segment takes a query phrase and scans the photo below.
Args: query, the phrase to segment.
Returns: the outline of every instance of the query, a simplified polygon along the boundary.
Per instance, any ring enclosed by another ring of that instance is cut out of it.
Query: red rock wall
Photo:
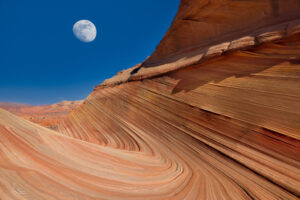
[[[300,1],[296,0],[254,0],[249,1],[239,0],[235,1],[229,0],[182,0],[177,14],[171,26],[155,51],[144,64],[145,68],[167,63],[171,61],[178,60],[181,55],[199,48],[203,48],[228,41],[245,36],[253,36],[257,30],[296,19],[300,18]]]
[[[300,199],[300,63],[299,0],[257,0],[248,1],[186,0],[181,3],[179,11],[170,29],[151,57],[144,63],[124,71],[113,78],[96,87],[80,107],[71,112],[59,127],[59,132],[55,132],[17,117],[0,109],[0,199],[131,199],[211,199],[215,200],[268,199]]]
[[[161,154],[163,161],[178,163],[183,173],[178,175],[174,170],[174,176],[170,178],[168,184],[178,184],[182,187],[179,192],[172,187],[173,198],[185,198],[240,199],[292,198],[300,194],[300,144],[299,140],[300,136],[300,37],[296,36],[279,42],[266,44],[252,50],[232,52],[217,58],[154,78],[122,84],[114,87],[98,88],[88,97],[83,106],[71,113],[68,118],[60,128],[60,132],[68,136],[113,148],[118,151],[127,150],[133,152],[146,152],[151,151],[155,154]],[[282,194],[289,194],[289,197]]]

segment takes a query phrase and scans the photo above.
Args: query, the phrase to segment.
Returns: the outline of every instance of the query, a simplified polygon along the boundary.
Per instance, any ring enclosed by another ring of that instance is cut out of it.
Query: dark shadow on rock
[[[283,62],[288,60],[283,58],[278,58],[263,56],[256,56],[250,51],[240,51],[233,53],[227,53],[219,57],[204,61],[203,63],[198,64],[176,71],[168,73],[167,75],[172,78],[179,81],[172,91],[172,95],[182,91],[188,92],[195,89],[210,82],[217,83],[222,81],[230,77],[243,77],[250,76],[254,74],[268,69]],[[290,62],[295,62],[291,60]],[[246,55],[249,54],[249,56]]]
[[[278,14],[279,8],[279,0],[270,0],[270,1],[272,8],[272,14],[275,16],[279,15]]]

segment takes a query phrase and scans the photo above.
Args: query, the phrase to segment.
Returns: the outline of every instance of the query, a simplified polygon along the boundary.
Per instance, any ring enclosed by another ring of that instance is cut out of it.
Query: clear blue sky
[[[0,101],[9,102],[16,102],[34,104],[48,104],[58,102],[62,100],[72,100],[83,99],[99,84],[105,79],[109,78],[121,70],[141,62],[152,53],[170,25],[178,9],[179,0],[78,0],[0,0]],[[93,22],[97,28],[97,37],[93,43],[84,43],[75,38],[72,31],[73,24],[80,19],[87,19]]]

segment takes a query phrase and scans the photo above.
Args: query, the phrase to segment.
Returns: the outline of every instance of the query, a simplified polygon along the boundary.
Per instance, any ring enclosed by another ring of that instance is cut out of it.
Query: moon
[[[91,42],[95,40],[97,33],[96,27],[95,26],[91,21],[87,20],[78,20],[73,26],[73,32],[74,34],[80,41],[88,43],[89,42]]]

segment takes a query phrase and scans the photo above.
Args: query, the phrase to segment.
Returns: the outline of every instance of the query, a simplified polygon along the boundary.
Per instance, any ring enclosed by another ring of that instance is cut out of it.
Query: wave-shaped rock
[[[231,199],[264,199],[265,195],[276,199],[281,196],[272,192],[284,190],[295,196],[299,195],[300,149],[299,137],[300,125],[300,109],[299,105],[300,89],[300,67],[299,63],[300,55],[299,37],[295,40],[287,40],[276,43],[269,43],[252,50],[235,52],[227,55],[157,77],[140,81],[131,82],[113,87],[98,88],[89,96],[81,107],[70,114],[68,118],[60,128],[60,132],[65,135],[111,148],[139,152],[149,151],[165,155],[165,159],[184,164],[183,170],[192,170],[193,177],[186,175],[185,179],[190,179],[185,195],[192,194],[202,198]],[[270,190],[264,189],[267,182],[274,187]],[[231,163],[230,170],[226,167]],[[239,175],[233,176],[236,171]],[[284,199],[293,197],[280,197]],[[262,180],[266,181],[260,184]]]
[[[0,199],[217,199],[298,199],[300,194],[300,51],[299,2],[294,0],[282,1],[209,1],[183,0],[170,29],[152,56],[142,63],[120,73],[97,87],[80,106],[71,112],[59,126],[57,132],[46,129],[17,117],[0,109]],[[217,41],[211,41],[212,35]],[[200,44],[206,42],[205,48]],[[184,33],[188,35],[182,39]]]

